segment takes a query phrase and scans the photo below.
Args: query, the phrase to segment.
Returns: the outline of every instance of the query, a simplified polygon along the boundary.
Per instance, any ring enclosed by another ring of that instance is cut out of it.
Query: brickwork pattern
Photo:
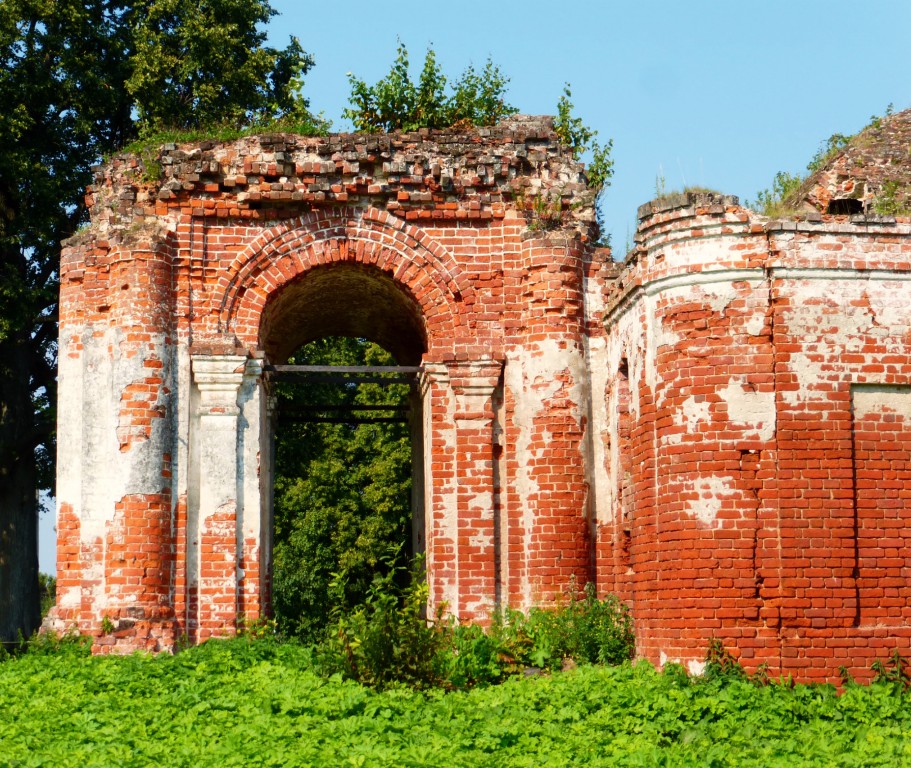
[[[273,136],[161,149],[156,181],[138,158],[120,157],[97,172],[91,195],[93,226],[65,246],[61,270],[59,597],[50,625],[93,633],[99,652],[169,648],[183,632],[193,641],[233,633],[237,620],[269,610],[269,418],[264,363],[281,363],[298,345],[325,335],[360,335],[380,341],[404,363],[419,365],[422,512],[432,610],[443,607],[461,620],[485,621],[499,605],[520,608],[559,599],[569,584],[595,580],[600,594],[617,593],[632,606],[641,656],[660,662],[678,660],[697,668],[711,637],[735,648],[746,665],[806,679],[831,679],[842,664],[861,677],[871,661],[910,641],[906,497],[911,474],[911,341],[906,314],[911,293],[911,225],[906,221],[815,215],[808,221],[765,221],[741,207],[735,198],[710,194],[673,196],[642,207],[636,246],[622,267],[592,245],[593,206],[583,171],[545,121],[519,118],[491,130],[313,138]],[[538,221],[534,200],[561,200],[559,221]]]
[[[761,222],[728,198],[691,196],[684,199],[659,201],[641,210],[640,242],[615,286],[609,305],[608,330],[630,357],[630,388],[637,420],[631,441],[634,492],[630,573],[605,589],[632,594],[642,654],[658,660],[677,659],[695,664],[709,637],[718,637],[739,651],[748,667],[766,663],[774,674],[791,674],[804,679],[834,679],[841,664],[863,677],[888,646],[906,651],[911,634],[900,574],[907,565],[900,526],[903,490],[903,453],[910,447],[904,427],[904,389],[911,381],[907,323],[898,308],[909,301],[908,260],[911,248],[908,224],[875,219],[862,225],[841,216],[802,222]]]
[[[261,382],[246,396],[237,364],[262,358],[279,363],[300,344],[323,335],[352,333],[377,339],[409,364],[423,363],[426,544],[432,607],[442,606],[460,619],[485,621],[499,604],[523,606],[559,595],[573,576],[579,584],[591,578],[585,447],[587,437],[583,289],[591,256],[592,194],[572,153],[560,144],[547,120],[520,118],[472,133],[424,132],[386,136],[256,137],[227,145],[165,146],[156,161],[161,176],[127,155],[98,170],[89,196],[94,225],[67,245],[62,259],[62,335],[86,418],[106,441],[105,409],[116,403],[114,431],[126,478],[101,499],[85,498],[98,464],[85,461],[60,498],[81,524],[70,537],[118,566],[143,558],[148,525],[158,525],[161,552],[149,555],[149,571],[126,586],[82,551],[62,592],[61,605],[83,594],[80,628],[104,639],[100,622],[120,600],[133,606],[168,605],[167,632],[185,633],[192,642],[232,632],[237,618],[268,610],[267,511],[246,487],[255,487],[269,433],[253,434],[243,397],[264,398]],[[109,364],[100,348],[98,370],[83,346],[84,337],[110,339],[115,379],[99,397],[91,394]],[[149,485],[157,477],[162,508],[135,515],[126,509],[137,484]],[[540,228],[533,212],[537,195],[559,201],[562,219]],[[60,449],[69,452],[87,436],[75,428]],[[89,536],[98,527],[117,532],[117,544]],[[61,559],[71,559],[72,544],[62,536]],[[515,473],[522,474],[520,494],[513,490]],[[144,627],[136,647],[149,644]],[[57,625],[72,617],[60,610]]]

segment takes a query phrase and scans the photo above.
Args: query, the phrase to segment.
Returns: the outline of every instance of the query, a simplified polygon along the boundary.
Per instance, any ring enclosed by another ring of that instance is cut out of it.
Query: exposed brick
[[[171,648],[182,633],[194,641],[233,633],[237,619],[270,611],[269,424],[264,362],[281,363],[298,345],[323,335],[358,335],[380,341],[404,364],[420,364],[423,519],[432,607],[443,607],[462,620],[486,621],[494,608],[557,601],[568,586],[594,580],[600,594],[616,593],[631,605],[642,657],[698,662],[713,636],[739,651],[746,665],[809,679],[832,679],[841,664],[859,675],[892,644],[907,651],[911,630],[906,507],[911,496],[911,333],[906,315],[911,299],[911,228],[907,221],[856,222],[824,214],[800,221],[769,222],[740,207],[736,198],[707,194],[674,196],[642,206],[635,248],[621,267],[592,245],[593,199],[581,168],[543,119],[518,118],[492,129],[316,138],[268,136],[161,150],[161,179],[146,182],[136,158],[119,157],[98,171],[89,195],[93,226],[66,245],[61,266],[58,601],[48,624],[94,634],[97,652]],[[552,221],[536,219],[535,199],[561,199]]]

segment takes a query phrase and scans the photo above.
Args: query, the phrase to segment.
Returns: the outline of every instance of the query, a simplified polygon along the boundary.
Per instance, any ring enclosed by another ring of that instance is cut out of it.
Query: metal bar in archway
[[[270,365],[265,367],[265,371],[273,371],[277,373],[295,373],[366,374],[392,373],[413,375],[419,373],[423,370],[422,366],[370,366],[366,365],[344,366],[320,365]]]
[[[272,382],[335,384],[378,384],[384,386],[413,383],[416,377],[423,369],[419,366],[337,366],[315,365],[267,365],[263,370]],[[295,406],[279,409],[280,419],[288,422],[362,424],[385,423],[403,423],[408,421],[409,408],[396,404],[385,405],[381,404],[365,405],[351,404],[347,405],[335,405]],[[396,414],[391,416],[369,415],[364,416],[355,414],[377,412]]]
[[[410,384],[423,369],[419,366],[336,366],[314,365],[268,365],[263,369],[271,381],[354,384],[369,383],[388,386],[405,383]]]

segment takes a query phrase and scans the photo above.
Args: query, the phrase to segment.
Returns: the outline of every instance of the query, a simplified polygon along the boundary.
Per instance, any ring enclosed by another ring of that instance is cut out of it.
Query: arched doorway
[[[309,340],[334,335],[377,340],[400,362],[420,369],[415,389],[421,405],[414,509],[423,509],[429,602],[463,621],[485,621],[499,605],[524,606],[553,599],[573,577],[583,582],[590,577],[586,330],[595,317],[584,312],[590,202],[576,162],[547,124],[523,119],[487,133],[307,138],[279,135],[246,138],[226,145],[163,148],[161,183],[146,184],[135,158],[118,159],[98,176],[91,229],[67,247],[61,262],[61,412],[58,540],[62,564],[54,626],[99,633],[105,618],[116,623],[117,637],[102,637],[105,648],[172,648],[184,632],[191,643],[234,632],[239,618],[256,619],[268,603],[273,462],[269,369]],[[517,193],[563,191],[564,220],[559,232],[531,227]]]
[[[405,579],[411,558],[424,548],[422,407],[418,373],[427,342],[419,306],[388,274],[368,265],[336,264],[319,267],[283,287],[263,309],[261,346],[266,352],[265,374],[270,395],[272,463],[274,479],[270,524],[263,529],[266,557],[265,608],[276,617],[283,632],[311,642],[321,634],[333,607],[350,609],[364,600],[374,576],[393,570]]]

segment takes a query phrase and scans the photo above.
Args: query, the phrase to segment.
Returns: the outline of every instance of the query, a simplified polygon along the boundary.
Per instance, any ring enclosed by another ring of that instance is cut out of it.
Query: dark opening
[[[827,214],[838,215],[850,215],[863,213],[863,204],[860,200],[852,198],[846,198],[842,199],[831,199],[827,208]]]

